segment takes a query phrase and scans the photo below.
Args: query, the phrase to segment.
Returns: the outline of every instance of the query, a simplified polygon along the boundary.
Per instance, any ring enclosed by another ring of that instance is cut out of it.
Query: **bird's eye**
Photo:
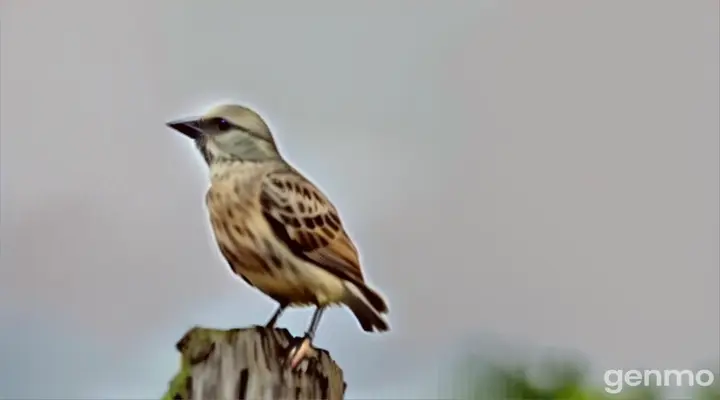
[[[227,131],[231,129],[231,125],[227,120],[223,119],[219,119],[217,122],[217,127],[219,131]]]

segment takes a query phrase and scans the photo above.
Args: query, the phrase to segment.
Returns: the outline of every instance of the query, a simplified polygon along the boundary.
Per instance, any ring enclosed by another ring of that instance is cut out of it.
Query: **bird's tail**
[[[381,314],[388,313],[388,308],[384,299],[377,293],[365,285],[360,285],[345,281],[346,291],[344,302],[354,314],[364,331],[369,332],[375,331],[384,332],[389,330],[388,324]]]

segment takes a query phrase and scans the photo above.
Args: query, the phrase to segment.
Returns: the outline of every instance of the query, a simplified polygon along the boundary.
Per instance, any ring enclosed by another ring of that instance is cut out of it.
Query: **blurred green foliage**
[[[477,399],[488,400],[590,400],[652,400],[671,399],[659,388],[637,387],[625,388],[618,394],[607,393],[602,383],[589,383],[587,363],[577,360],[545,360],[536,365],[501,366],[496,363],[483,362],[478,358],[471,358],[460,364],[454,376],[449,396],[454,399],[473,400]],[[720,400],[720,383],[717,378],[711,388],[696,387],[689,398],[695,400]]]

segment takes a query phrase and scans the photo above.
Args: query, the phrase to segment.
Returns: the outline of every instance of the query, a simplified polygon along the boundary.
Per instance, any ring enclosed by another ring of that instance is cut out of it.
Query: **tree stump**
[[[171,382],[170,387],[162,400],[218,400],[255,399],[343,400],[345,387],[342,370],[331,358],[327,351],[316,348],[312,357],[305,360],[293,371],[282,364],[290,345],[295,338],[285,329],[272,329],[256,326],[251,328],[224,330],[195,327],[188,331],[176,345],[181,354],[180,370]]]

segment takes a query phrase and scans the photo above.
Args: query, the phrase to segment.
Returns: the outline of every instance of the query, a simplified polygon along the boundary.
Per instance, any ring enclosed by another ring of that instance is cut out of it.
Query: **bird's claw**
[[[306,336],[301,339],[294,339],[288,349],[288,352],[284,362],[285,365],[290,367],[291,370],[295,370],[304,359],[314,356],[316,352],[312,345],[312,338]]]

